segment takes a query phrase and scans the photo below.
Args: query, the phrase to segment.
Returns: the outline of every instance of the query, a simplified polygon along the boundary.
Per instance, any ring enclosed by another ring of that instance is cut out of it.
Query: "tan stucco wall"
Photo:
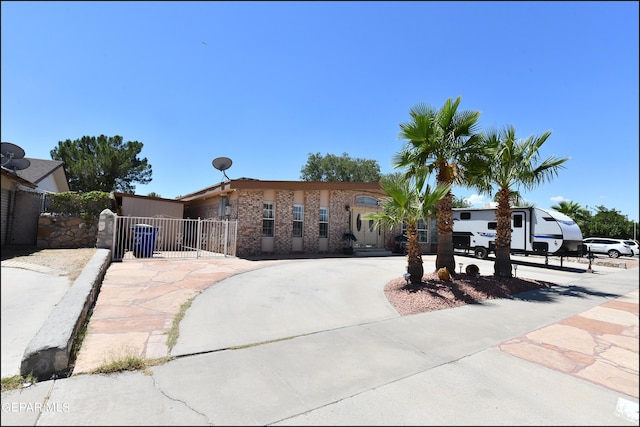
[[[184,209],[182,203],[164,201],[162,200],[155,200],[150,198],[130,197],[123,196],[120,215],[123,216],[146,217],[151,217],[159,215],[162,215],[174,218],[183,218],[183,211]]]

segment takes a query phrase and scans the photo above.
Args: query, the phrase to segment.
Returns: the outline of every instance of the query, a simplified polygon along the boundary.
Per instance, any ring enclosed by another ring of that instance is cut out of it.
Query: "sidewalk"
[[[2,393],[2,425],[413,425],[638,425],[638,271],[599,267],[593,272],[561,271],[520,264],[517,275],[555,282],[558,286],[507,299],[400,318],[383,298],[382,287],[404,269],[404,256],[373,259],[255,261],[227,259],[215,263],[196,261],[145,261],[110,265],[78,362],[71,378],[42,382],[21,391]],[[78,367],[87,369],[114,349],[132,346],[148,357],[168,355],[164,334],[182,303],[197,295],[181,323],[178,342],[171,352],[177,359],[144,372],[130,372],[110,375],[79,375]],[[483,269],[493,262],[472,259]]]

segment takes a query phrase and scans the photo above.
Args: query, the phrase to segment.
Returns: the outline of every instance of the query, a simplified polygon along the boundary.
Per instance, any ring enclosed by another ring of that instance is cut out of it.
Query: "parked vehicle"
[[[533,207],[513,207],[512,212],[512,218],[511,253],[563,256],[581,256],[585,250],[582,233],[578,225],[571,218],[560,212]],[[495,252],[495,241],[497,225],[496,216],[496,208],[453,208],[453,243],[454,249],[460,249],[471,250],[477,258],[485,259],[490,252]]]
[[[637,242],[639,241],[631,240],[624,240],[624,244],[628,245],[632,250],[634,256],[635,256],[640,254],[640,244]]]
[[[630,246],[627,245],[624,240],[619,239],[603,238],[592,237],[584,239],[584,241],[588,252],[606,254],[612,258],[617,258],[622,255],[629,256],[633,256],[634,253]]]

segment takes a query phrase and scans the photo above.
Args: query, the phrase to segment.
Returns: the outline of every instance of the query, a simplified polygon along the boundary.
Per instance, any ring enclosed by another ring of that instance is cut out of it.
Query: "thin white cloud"
[[[486,196],[475,194],[474,194],[463,200],[467,202],[473,206],[482,206],[484,202],[484,197]]]
[[[572,200],[568,199],[567,199],[562,196],[553,196],[555,197],[551,197],[550,200],[556,203],[565,202],[569,202]]]

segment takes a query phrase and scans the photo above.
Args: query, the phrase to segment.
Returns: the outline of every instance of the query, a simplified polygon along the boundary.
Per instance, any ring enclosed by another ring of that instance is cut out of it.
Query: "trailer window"
[[[488,222],[488,229],[492,230],[496,230],[497,228],[497,222]]]
[[[469,220],[471,216],[471,213],[469,212],[461,212],[460,215],[460,219],[463,220]]]
[[[516,228],[522,228],[523,224],[523,216],[521,215],[514,215],[513,218],[513,227]]]

